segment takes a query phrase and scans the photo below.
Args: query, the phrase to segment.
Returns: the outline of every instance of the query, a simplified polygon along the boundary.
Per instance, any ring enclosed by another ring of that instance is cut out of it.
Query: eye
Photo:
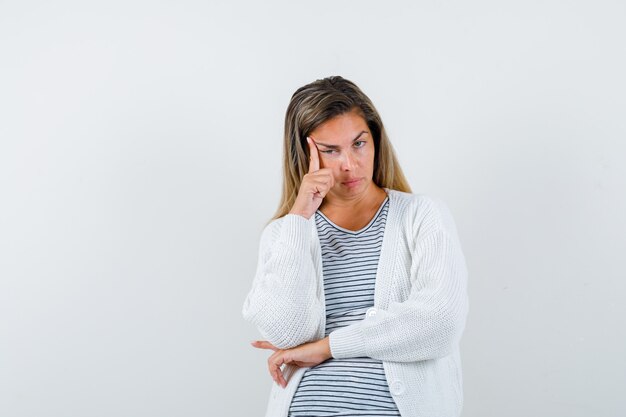
[[[366,141],[360,140],[355,142],[354,141],[354,145],[358,148],[363,147]],[[357,146],[356,146],[357,144],[362,144]]]
[[[331,149],[330,150],[326,150],[320,151],[321,153],[330,154],[336,151]]]

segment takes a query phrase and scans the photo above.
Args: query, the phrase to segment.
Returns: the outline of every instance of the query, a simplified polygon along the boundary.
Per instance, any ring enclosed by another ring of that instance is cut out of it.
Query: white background
[[[461,346],[465,389],[464,417],[505,416],[616,417],[626,415],[625,305],[626,191],[626,7],[622,1],[527,1],[485,1],[366,2],[362,1],[269,2],[153,1],[0,1],[0,416],[13,417],[263,416],[271,383],[264,360],[270,352],[253,350],[247,343],[259,334],[241,318],[241,307],[254,275],[260,231],[277,207],[280,189],[283,116],[292,93],[300,86],[328,75],[341,75],[357,83],[378,107],[414,192],[439,196],[454,214],[469,269],[470,313]]]

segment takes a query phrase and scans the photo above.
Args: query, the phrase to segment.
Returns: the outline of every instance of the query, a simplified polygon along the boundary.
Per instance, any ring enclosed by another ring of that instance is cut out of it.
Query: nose
[[[344,154],[344,158],[342,158],[341,169],[344,171],[349,171],[353,169],[354,167],[354,161],[353,156],[352,156],[347,152],[345,153]]]

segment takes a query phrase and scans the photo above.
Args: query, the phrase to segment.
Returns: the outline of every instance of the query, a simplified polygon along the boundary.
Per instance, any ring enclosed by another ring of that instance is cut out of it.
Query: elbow
[[[434,324],[426,333],[425,332],[417,343],[425,345],[425,349],[416,351],[416,355],[411,359],[418,360],[438,359],[448,356],[454,352],[458,347],[465,328],[467,309],[466,304],[461,303],[454,306],[450,305],[442,309],[431,315],[427,320]]]
[[[253,322],[254,316],[253,305],[251,305],[251,301],[249,295],[245,300],[243,304],[241,312],[242,314],[243,319],[248,322]]]
[[[280,349],[289,349],[311,341],[315,339],[320,329],[321,322],[317,314],[313,311],[303,311],[291,312],[280,309],[270,306],[257,306],[251,305],[247,299],[242,310],[242,315],[244,319],[254,325],[259,331],[263,339]]]
[[[446,324],[440,329],[439,336],[433,338],[438,341],[437,357],[442,357],[450,355],[455,349],[457,349],[465,329],[467,313],[467,303],[463,303],[463,304],[454,309],[447,312],[442,319],[442,323]]]
[[[315,340],[319,327],[312,316],[306,319],[295,317],[287,317],[255,323],[263,337],[273,345],[280,349],[288,349],[296,347],[308,342]]]

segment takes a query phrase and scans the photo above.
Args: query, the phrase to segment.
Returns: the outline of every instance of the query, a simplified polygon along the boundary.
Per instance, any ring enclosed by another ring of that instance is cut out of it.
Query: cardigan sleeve
[[[267,225],[261,236],[257,267],[251,288],[244,302],[242,312],[244,318],[256,326],[264,338],[275,346],[281,349],[291,348],[314,339],[323,324],[323,306],[317,295],[317,279],[311,251],[311,220],[294,214],[287,215]]]
[[[465,324],[468,311],[467,287],[467,268],[453,221],[445,206],[440,205],[439,210],[435,210],[434,221],[414,225],[415,241],[411,249],[411,265],[410,270],[411,286],[408,298],[402,302],[391,302],[386,309],[372,308],[363,320],[331,332],[329,342],[333,358],[368,357],[386,361],[409,362],[439,358],[449,355],[460,340]]]

